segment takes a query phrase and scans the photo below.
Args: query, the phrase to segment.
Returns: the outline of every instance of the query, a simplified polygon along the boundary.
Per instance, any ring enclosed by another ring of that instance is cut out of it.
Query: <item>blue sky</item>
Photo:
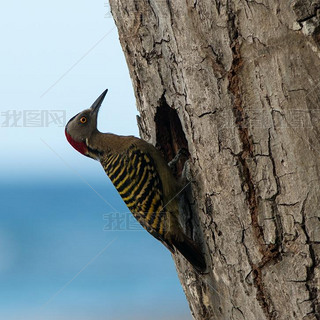
[[[109,93],[101,110],[98,128],[103,131],[137,135],[136,116],[137,112],[131,82],[118,39],[118,34],[108,9],[102,1],[91,3],[84,1],[52,2],[30,1],[18,1],[12,2],[2,2],[0,16],[2,45],[1,50],[1,113],[0,120],[1,128],[0,143],[6,155],[2,160],[5,165],[1,167],[1,176],[8,174],[7,165],[16,168],[10,175],[26,175],[31,172],[35,175],[66,175],[61,169],[58,157],[45,145],[43,141],[78,169],[85,167],[89,171],[94,165],[81,156],[75,157],[74,152],[66,143],[63,132],[56,122],[46,127],[23,127],[23,120],[31,115],[30,110],[49,113],[53,110],[62,110],[68,119],[81,110],[89,106],[105,88],[109,88]],[[5,114],[8,110],[22,116],[15,126],[12,118],[7,124]],[[43,166],[50,167],[50,173]]]
[[[1,52],[0,69],[0,106],[0,141],[2,152],[0,171],[0,319],[14,320],[55,319],[97,319],[150,319],[150,313],[154,314],[153,319],[179,320],[191,319],[187,303],[177,277],[170,253],[144,230],[126,231],[106,231],[104,216],[115,211],[126,215],[128,211],[98,163],[77,153],[66,141],[60,115],[64,115],[67,120],[83,109],[89,107],[102,91],[108,88],[109,92],[101,109],[98,126],[100,131],[139,136],[136,121],[137,112],[131,82],[114,23],[104,2],[72,1],[2,1],[0,13]]]

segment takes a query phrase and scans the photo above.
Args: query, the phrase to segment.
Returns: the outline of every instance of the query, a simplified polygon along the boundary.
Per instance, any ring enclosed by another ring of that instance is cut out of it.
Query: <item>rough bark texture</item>
[[[180,148],[185,147],[190,154],[191,190],[184,199],[185,213],[184,223],[188,232],[203,245],[209,268],[208,274],[198,275],[179,255],[175,257],[178,273],[195,319],[243,319],[247,320],[266,319],[320,319],[319,287],[320,227],[319,217],[320,123],[320,77],[320,30],[319,15],[320,1],[304,0],[285,1],[267,0],[210,0],[109,0],[130,72],[140,113],[139,124],[142,137],[160,148],[168,160],[172,159]]]

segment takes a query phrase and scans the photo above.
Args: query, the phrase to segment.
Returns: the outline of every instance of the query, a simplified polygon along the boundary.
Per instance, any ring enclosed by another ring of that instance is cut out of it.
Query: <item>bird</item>
[[[98,113],[108,90],[107,88],[95,101],[90,108],[86,109],[72,117],[65,126],[65,136],[70,145],[81,154],[100,162],[103,168],[130,211],[144,229],[161,242],[175,255],[177,249],[191,264],[198,271],[203,273],[206,269],[206,264],[204,256],[198,244],[185,234],[179,220],[180,215],[177,197],[179,191],[179,184],[159,150],[146,141],[134,136],[122,136],[111,133],[102,133],[97,128]]]

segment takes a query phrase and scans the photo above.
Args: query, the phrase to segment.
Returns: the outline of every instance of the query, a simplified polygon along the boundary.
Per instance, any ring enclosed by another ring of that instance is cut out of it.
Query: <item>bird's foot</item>
[[[180,180],[181,185],[186,185],[191,182],[193,181],[192,173],[191,172],[190,161],[188,158],[184,164],[184,166],[182,171],[181,176],[179,180]]]
[[[180,159],[184,158],[182,157],[188,158],[189,155],[187,150],[185,148],[181,148],[175,156],[168,164],[168,165],[172,171],[176,171],[176,166]]]

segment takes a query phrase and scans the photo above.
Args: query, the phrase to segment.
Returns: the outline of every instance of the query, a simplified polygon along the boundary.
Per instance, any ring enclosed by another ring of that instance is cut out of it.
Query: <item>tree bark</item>
[[[179,254],[174,256],[179,277],[195,319],[232,319],[236,320],[277,319],[320,319],[319,287],[320,227],[319,197],[320,143],[320,94],[320,37],[319,0],[294,0],[290,1],[260,0],[191,0],[109,0],[132,80],[140,116],[138,120],[141,136],[161,149],[169,162],[181,148],[187,149],[190,155],[191,190],[184,199],[184,222],[186,229],[204,248],[209,273],[197,274]]]

